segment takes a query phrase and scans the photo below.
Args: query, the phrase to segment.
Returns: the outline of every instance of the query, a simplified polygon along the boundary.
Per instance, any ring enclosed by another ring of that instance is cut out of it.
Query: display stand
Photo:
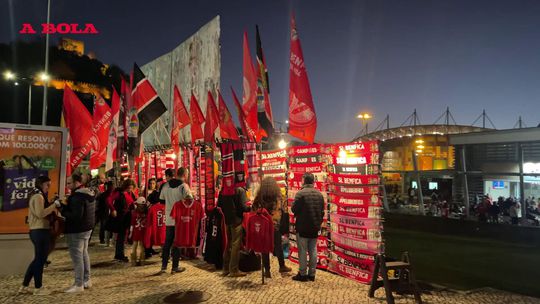
[[[413,294],[415,299],[415,303],[422,304],[420,293],[416,280],[414,272],[408,253],[404,251],[401,261],[386,261],[384,254],[378,254],[375,259],[375,267],[368,294],[369,298],[373,298],[376,290],[381,287],[384,287],[386,296],[386,302],[389,304],[395,304],[392,292],[396,292],[400,293],[409,292]],[[394,271],[397,275],[390,278],[387,273],[390,271]]]

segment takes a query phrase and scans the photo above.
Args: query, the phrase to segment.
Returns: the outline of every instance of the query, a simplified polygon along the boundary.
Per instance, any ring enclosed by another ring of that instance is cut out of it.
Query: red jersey
[[[204,215],[202,204],[198,201],[188,200],[176,202],[174,205],[170,215],[175,221],[175,233],[174,246],[179,247],[196,247],[199,224]]]
[[[165,218],[165,205],[160,203],[152,205],[149,209],[147,217],[147,226],[144,243],[145,248],[149,248],[154,245],[163,246],[165,239],[166,231]]]
[[[257,211],[249,213],[245,221],[246,235],[246,248],[261,253],[268,253],[273,252],[274,236],[274,227],[272,218],[266,209],[263,208]]]
[[[136,211],[132,211],[131,221],[132,231],[132,239],[134,242],[139,241],[143,241],[145,235],[146,227],[146,221],[147,215],[144,213]]]
[[[115,190],[107,199],[107,204],[111,212],[115,211],[114,202],[119,199],[121,194],[123,194],[125,198],[126,206],[125,205],[126,210],[129,210],[129,207],[135,202],[136,198],[134,195],[128,192],[120,192]]]

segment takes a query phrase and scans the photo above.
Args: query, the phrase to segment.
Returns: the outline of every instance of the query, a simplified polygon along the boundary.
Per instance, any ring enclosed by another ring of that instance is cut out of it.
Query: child
[[[143,243],[146,227],[146,221],[148,210],[146,203],[145,197],[139,197],[136,201],[135,210],[132,211],[130,233],[130,238],[132,238],[133,243],[131,257],[132,266],[140,266],[144,263],[145,257],[145,249]],[[137,250],[139,250],[139,254],[137,254]]]

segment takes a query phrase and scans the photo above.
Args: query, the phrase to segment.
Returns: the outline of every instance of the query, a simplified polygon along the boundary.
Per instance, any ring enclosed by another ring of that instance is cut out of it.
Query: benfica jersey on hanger
[[[147,217],[147,226],[145,236],[144,245],[147,249],[154,245],[163,246],[165,239],[166,224],[165,223],[165,205],[161,203],[153,204],[149,209]]]
[[[191,200],[183,200],[175,203],[170,215],[175,221],[175,233],[174,246],[179,247],[196,247],[199,224],[204,215],[204,211],[200,202]]]

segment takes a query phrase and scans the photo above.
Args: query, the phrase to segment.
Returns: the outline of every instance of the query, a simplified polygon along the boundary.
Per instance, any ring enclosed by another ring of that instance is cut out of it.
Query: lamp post
[[[48,78],[49,62],[49,32],[46,33],[45,56],[45,72],[41,75],[45,76],[42,79],[44,83],[43,101],[42,116],[42,125],[44,126],[46,125],[47,115],[47,94],[48,84],[49,76]],[[51,1],[49,0],[47,2],[47,24],[50,24],[50,11]]]
[[[361,113],[357,116],[357,118],[361,119],[362,123],[365,127],[365,131],[364,131],[367,136],[368,132],[368,119],[372,118],[372,116],[368,113]]]
[[[28,86],[28,111],[27,122],[30,126],[31,122],[31,118],[32,98],[32,85],[34,81],[34,77],[25,77],[17,78],[16,74],[10,71],[6,71],[5,73],[4,71],[4,76],[5,80],[9,81],[13,81],[14,85],[17,86],[19,85],[19,81],[25,82]],[[51,78],[48,74],[43,72],[39,74],[39,79],[44,82],[48,81]]]

